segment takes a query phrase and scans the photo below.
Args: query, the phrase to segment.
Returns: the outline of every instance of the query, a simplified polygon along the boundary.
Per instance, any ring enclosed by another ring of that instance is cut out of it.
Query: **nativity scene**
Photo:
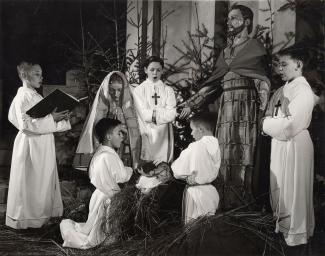
[[[43,233],[39,240],[49,239],[65,254],[92,255],[315,255],[324,249],[320,245],[325,236],[324,209],[325,174],[322,153],[324,138],[321,129],[324,122],[325,102],[324,97],[325,21],[318,9],[325,8],[323,1],[314,1],[311,5],[304,1],[169,1],[125,0],[121,15],[116,15],[118,6],[122,4],[112,0],[105,6],[114,5],[111,21],[115,24],[114,54],[103,48],[90,32],[85,34],[81,18],[82,42],[94,41],[95,45],[89,60],[85,53],[74,80],[83,82],[69,91],[65,85],[55,87],[75,97],[88,99],[75,109],[57,112],[56,107],[46,117],[34,118],[25,113],[29,108],[46,98],[54,86],[42,84],[44,74],[39,63],[27,58],[16,64],[21,84],[9,107],[8,121],[16,128],[11,159],[5,217],[2,226],[6,235],[28,236],[30,230]],[[306,10],[319,19],[317,26],[303,14]],[[118,28],[124,18],[125,29]]]

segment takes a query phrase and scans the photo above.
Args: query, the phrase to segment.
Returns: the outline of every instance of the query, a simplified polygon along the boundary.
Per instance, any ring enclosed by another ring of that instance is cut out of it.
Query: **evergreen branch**
[[[68,34],[64,33],[64,34],[70,41],[74,46],[75,48],[76,46],[77,50],[81,50],[81,47],[76,43],[77,42],[73,40]]]

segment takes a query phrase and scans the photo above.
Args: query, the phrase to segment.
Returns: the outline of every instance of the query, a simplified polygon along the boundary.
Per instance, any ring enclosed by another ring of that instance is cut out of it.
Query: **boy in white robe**
[[[213,116],[208,113],[199,113],[191,118],[190,125],[195,142],[191,143],[185,150],[181,152],[179,158],[174,161],[171,166],[175,179],[184,179],[188,185],[184,192],[183,203],[183,207],[185,204],[185,209],[183,209],[183,213],[185,224],[192,220],[204,215],[214,215],[217,209],[219,202],[219,195],[215,187],[210,183],[217,178],[221,160],[218,140],[213,135],[214,125],[213,120],[214,120]]]
[[[313,235],[314,227],[315,226],[313,204],[313,179],[314,159],[313,144],[307,129],[311,121],[313,108],[316,102],[316,97],[306,79],[302,76],[303,62],[302,50],[295,47],[291,47],[280,52],[279,65],[278,67],[279,73],[286,84],[278,89],[274,94],[272,98],[265,118],[263,122],[263,132],[272,137],[270,174],[271,204],[274,214],[277,218],[276,228],[276,232],[282,232],[286,241],[289,246],[293,246],[307,243],[309,237]]]
[[[107,118],[103,118],[95,125],[95,132],[101,145],[97,149],[90,163],[89,172],[90,181],[96,188],[90,200],[88,218],[86,223],[77,223],[72,220],[68,219],[63,220],[60,224],[61,235],[64,241],[63,246],[82,249],[86,249],[94,247],[98,245],[104,241],[106,237],[103,228],[103,216],[105,213],[105,207],[109,207],[112,196],[120,190],[118,183],[128,182],[133,172],[131,167],[125,167],[116,150],[120,147],[123,140],[123,128],[119,120]]]
[[[142,142],[141,154],[140,159],[146,161],[152,161],[157,159],[168,163],[172,161],[173,157],[174,142],[173,131],[171,123],[175,120],[176,114],[176,100],[174,92],[172,88],[166,85],[160,80],[164,65],[163,60],[158,57],[152,56],[146,62],[144,70],[148,77],[145,81],[135,88],[132,93],[137,113]]]
[[[68,111],[54,112],[42,118],[33,118],[26,114],[29,109],[43,99],[41,95],[37,93],[36,89],[40,87],[43,79],[41,67],[37,64],[23,62],[17,67],[19,76],[23,85],[19,89],[10,107],[8,115],[9,120],[19,131],[15,139],[12,157],[7,205],[6,218],[6,225],[16,229],[39,228],[50,220],[51,217],[58,217],[62,215],[63,209],[58,176],[56,159],[54,138],[53,133],[67,130],[71,128],[69,120],[70,113]]]

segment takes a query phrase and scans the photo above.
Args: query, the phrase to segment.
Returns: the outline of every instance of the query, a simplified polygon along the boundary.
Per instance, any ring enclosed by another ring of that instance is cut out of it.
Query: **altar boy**
[[[188,146],[173,163],[171,167],[175,178],[184,180],[188,183],[183,199],[183,204],[185,207],[183,213],[185,224],[192,220],[204,215],[213,215],[218,207],[219,201],[219,197],[217,189],[210,183],[215,180],[218,174],[221,160],[218,140],[213,135],[213,131],[215,126],[213,121],[214,119],[210,113],[199,113],[192,117],[190,121],[190,126],[192,130],[191,136],[196,140]]]
[[[112,196],[121,190],[118,183],[128,182],[133,172],[130,167],[125,167],[116,150],[120,147],[123,140],[123,136],[121,122],[115,119],[103,118],[95,125],[95,132],[100,143],[91,161],[89,168],[89,175],[91,183],[97,188],[92,195],[89,206],[89,215],[86,223],[77,223],[72,220],[68,219],[63,220],[60,225],[61,234],[64,241],[63,246],[82,249],[86,249],[94,247],[98,245],[104,241],[106,237],[103,228],[102,222],[105,211],[105,207],[109,207]]]

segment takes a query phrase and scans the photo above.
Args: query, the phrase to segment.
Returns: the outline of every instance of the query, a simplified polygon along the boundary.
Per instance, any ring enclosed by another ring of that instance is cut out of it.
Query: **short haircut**
[[[289,47],[281,50],[276,54],[279,56],[288,56],[295,60],[303,62],[305,64],[306,61],[307,63],[308,55],[308,50],[307,48],[302,46],[293,45]]]
[[[39,64],[23,61],[17,66],[17,69],[18,75],[21,80],[23,79],[23,74],[27,74],[31,69],[33,66],[38,65],[39,65]]]
[[[249,7],[242,5],[241,5],[236,4],[231,7],[230,11],[233,10],[239,10],[241,13],[245,21],[246,19],[250,20],[250,23],[248,27],[247,27],[249,35],[252,32],[253,24],[254,13],[253,12]]]
[[[207,112],[199,112],[191,117],[190,120],[192,122],[197,126],[199,126],[203,127],[207,130],[213,132],[214,132],[216,123],[216,115],[215,113]]]
[[[161,64],[162,68],[164,68],[164,63],[163,59],[159,58],[161,57],[156,56],[152,56],[148,58],[143,65],[143,67],[148,68],[148,65],[149,67],[150,63],[155,62],[157,62]]]
[[[107,133],[111,133],[114,129],[116,127],[122,123],[119,120],[115,119],[108,118],[104,118],[100,120],[99,120],[95,126],[95,134],[98,139],[99,143],[103,143],[107,134]]]
[[[123,84],[123,80],[121,76],[117,73],[113,73],[110,77],[109,82],[111,85],[113,82],[117,82]]]

